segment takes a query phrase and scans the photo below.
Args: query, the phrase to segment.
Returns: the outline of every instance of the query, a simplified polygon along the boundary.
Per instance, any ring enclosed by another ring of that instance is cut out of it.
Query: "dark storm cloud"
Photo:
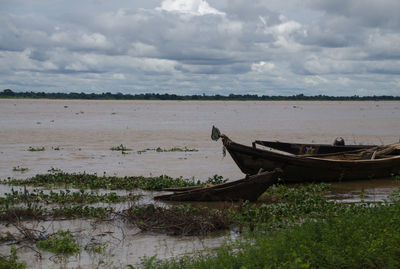
[[[381,1],[371,0],[338,0],[334,1],[318,0],[308,0],[309,6],[323,11],[331,15],[347,18],[349,20],[364,27],[377,28],[391,28],[397,30],[400,25],[400,18],[399,14],[400,6],[400,1],[396,0],[385,0]]]

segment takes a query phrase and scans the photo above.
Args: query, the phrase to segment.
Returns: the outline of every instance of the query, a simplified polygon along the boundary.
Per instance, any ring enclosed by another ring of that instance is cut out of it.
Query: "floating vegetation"
[[[289,187],[284,185],[275,185],[269,188],[258,200],[264,202],[260,204],[252,204],[245,201],[239,208],[235,218],[240,225],[250,227],[251,230],[257,227],[262,230],[266,228],[269,229],[276,227],[280,227],[284,225],[301,223],[306,219],[321,218],[333,215],[337,212],[349,208],[345,204],[329,201],[323,196],[330,187],[330,185],[322,183],[318,184],[302,185],[293,187]]]
[[[90,242],[92,243],[87,244],[84,248],[85,251],[89,253],[94,253],[98,254],[103,253],[106,251],[108,245],[105,243],[96,243]]]
[[[26,263],[24,262],[18,262],[18,259],[15,245],[13,245],[11,246],[10,255],[7,257],[0,256],[0,268],[1,268],[8,269],[6,268],[15,269],[22,269],[26,268]]]
[[[23,172],[21,173],[25,172],[29,170],[29,168],[19,167],[21,166],[15,166],[17,167],[13,167],[13,171],[16,172]]]
[[[106,219],[110,217],[114,212],[113,208],[111,207],[104,207],[82,206],[83,205],[76,206],[72,206],[68,205],[61,207],[52,209],[48,214],[50,216],[56,218],[66,218],[70,219],[77,218],[87,218]]]
[[[227,177],[226,179],[222,176],[215,174],[213,177],[209,177],[205,183],[206,184],[210,184],[214,185],[226,183],[229,179]]]
[[[8,205],[4,205],[0,206],[0,221],[11,223],[19,222],[25,220],[41,220],[62,218],[65,219],[88,218],[107,219],[111,217],[113,213],[115,213],[112,207],[96,207],[85,205],[63,205],[58,207],[46,209],[37,203],[33,203],[35,204],[30,204],[19,207],[12,207]]]
[[[137,154],[141,154],[149,151],[158,152],[198,152],[198,149],[194,149],[188,148],[186,146],[183,148],[179,147],[175,147],[168,149],[163,148],[159,147],[155,148],[148,148],[141,150],[137,151]]]
[[[163,149],[159,147],[154,150],[157,152],[198,152],[198,150],[196,149],[192,149],[188,148],[185,146],[184,148],[176,147],[174,147],[170,149]]]
[[[54,150],[59,151],[60,149],[60,147],[58,146],[54,147],[51,148]]]
[[[24,207],[10,207],[8,204],[4,205],[0,205],[0,221],[12,222],[16,222],[24,220],[30,220],[34,219],[36,220],[40,220],[45,218],[45,211],[41,205],[29,203],[24,205]]]
[[[46,237],[42,240],[38,241],[36,244],[37,248],[44,250],[45,250],[58,254],[63,254],[65,255],[70,254],[75,254],[80,252],[79,246],[70,231],[68,230],[64,231],[60,230],[56,232],[56,233]]]
[[[47,204],[51,203],[64,204],[68,203],[71,204],[82,204],[97,203],[101,202],[106,203],[116,203],[135,200],[140,197],[132,195],[126,196],[120,196],[113,192],[100,195],[93,192],[87,192],[83,189],[79,191],[73,192],[67,189],[68,190],[62,190],[55,192],[51,191],[47,194],[42,191],[44,190],[34,190],[31,192],[25,191],[16,191],[14,190],[10,193],[6,193],[4,197],[0,197],[0,205],[9,205],[23,203],[37,203],[41,202]]]
[[[208,208],[198,208],[188,205],[164,207],[155,206],[151,204],[151,205],[140,206],[135,205],[124,211],[123,214],[127,220],[137,225],[141,230],[167,233],[173,235],[205,235],[214,231],[227,229],[231,223],[230,217],[227,211],[212,210]]]
[[[115,151],[121,151],[122,154],[128,154],[127,151],[132,151],[132,149],[126,147],[122,144],[118,145],[120,146],[111,147],[110,150]]]
[[[29,146],[28,150],[26,151],[34,152],[41,151],[45,151],[45,147],[44,146],[40,147],[35,147]]]
[[[51,187],[55,186],[70,187],[82,189],[109,189],[114,190],[118,189],[125,190],[131,190],[138,188],[145,190],[160,190],[164,188],[175,187],[200,186],[206,184],[200,181],[201,180],[178,178],[174,178],[164,175],[156,177],[142,177],[144,176],[131,177],[99,176],[95,174],[77,173],[67,173],[55,171],[48,174],[39,174],[27,179],[11,179],[0,181],[4,184],[15,185],[21,185],[42,186]]]

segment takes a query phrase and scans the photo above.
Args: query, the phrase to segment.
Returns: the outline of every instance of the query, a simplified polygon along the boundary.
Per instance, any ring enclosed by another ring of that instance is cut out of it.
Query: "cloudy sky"
[[[242,93],[276,95],[308,94],[349,95],[400,95],[400,0],[394,0],[216,0],[67,0],[0,0],[0,90],[8,88],[17,91],[76,92],[107,92],[137,93],[152,92],[186,94],[217,94]]]

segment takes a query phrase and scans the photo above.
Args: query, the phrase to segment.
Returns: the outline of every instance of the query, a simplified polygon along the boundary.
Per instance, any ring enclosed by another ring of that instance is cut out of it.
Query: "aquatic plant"
[[[6,193],[4,197],[0,197],[0,205],[5,204],[9,205],[13,204],[26,203],[36,203],[40,202],[48,204],[49,203],[56,203],[61,204],[70,203],[74,204],[79,203],[84,203],[84,204],[101,202],[106,203],[115,203],[136,200],[140,196],[130,195],[124,196],[120,196],[113,192],[100,195],[93,192],[94,191],[88,192],[82,189],[79,191],[75,191],[73,192],[68,189],[55,192],[51,190],[48,194],[44,193],[43,190],[34,190],[30,192],[26,190],[22,191],[17,191],[13,189],[11,193]]]
[[[198,152],[198,150],[196,149],[192,149],[188,148],[185,146],[184,148],[176,147],[175,147],[168,149],[164,149],[159,147],[154,150],[157,152]]]
[[[145,268],[396,268],[400,267],[399,255],[400,251],[400,201],[393,201],[389,203],[382,203],[372,206],[368,204],[348,205],[343,205],[335,209],[335,214],[316,214],[309,218],[303,218],[301,222],[284,224],[263,230],[259,230],[255,233],[244,234],[242,238],[226,244],[210,253],[173,258],[169,260],[159,260],[154,257],[146,258],[141,265]]]
[[[95,174],[77,173],[65,173],[56,171],[48,174],[39,174],[27,179],[23,179],[19,180],[15,179],[11,179],[0,181],[4,184],[15,185],[48,186],[46,187],[56,186],[73,187],[83,189],[110,189],[114,190],[116,189],[131,190],[137,188],[148,190],[160,190],[164,188],[173,187],[199,186],[206,184],[198,180],[181,178],[183,177],[174,178],[164,175],[156,177],[142,177],[144,176],[131,177],[99,176]]]
[[[44,219],[45,217],[45,211],[42,206],[37,204],[38,203],[27,203],[22,207],[12,207],[8,204],[2,205],[0,205],[0,221],[14,222],[18,221],[35,219],[37,220]]]
[[[54,218],[70,218],[68,219],[75,218],[90,218],[105,219],[109,218],[114,211],[112,207],[97,207],[78,205],[80,206],[74,206],[68,205],[66,206],[60,207],[52,209],[48,214]]]
[[[110,148],[110,150],[115,151],[121,151],[123,153],[127,151],[131,151],[132,149],[126,147],[122,144],[118,145],[120,146],[115,146]]]
[[[155,148],[147,148],[142,150],[138,150],[137,153],[137,154],[141,154],[148,151],[161,152],[198,152],[198,149],[191,148],[187,148],[186,146],[182,148],[180,147],[175,147],[168,149],[163,148],[159,147]]]
[[[5,269],[22,269],[26,268],[26,263],[24,262],[19,262],[18,259],[15,245],[13,245],[11,246],[10,255],[7,257],[0,256],[0,268]]]
[[[26,151],[34,152],[41,151],[45,151],[45,147],[41,146],[43,147],[35,147],[29,146],[28,150]]]
[[[13,167],[13,171],[16,172],[23,172],[21,173],[25,172],[29,170],[29,168],[19,167],[21,166],[15,166],[17,167]]]
[[[85,251],[89,253],[95,253],[97,254],[104,253],[107,248],[108,245],[105,243],[94,243],[90,242],[92,243],[87,244],[84,248]]]
[[[60,230],[44,239],[37,242],[36,244],[37,248],[44,250],[45,250],[58,254],[72,254],[79,253],[80,251],[79,246],[69,230],[63,231],[64,230]]]
[[[252,229],[259,227],[257,230],[268,228],[279,227],[283,225],[302,223],[305,219],[323,218],[334,215],[341,211],[346,210],[347,206],[343,204],[328,200],[323,196],[331,186],[323,183],[321,184],[298,185],[293,187],[289,187],[285,185],[275,185],[269,188],[259,199],[262,203],[256,204],[249,203],[246,201],[239,206],[234,215],[237,222],[242,226],[250,227]]]
[[[226,179],[222,176],[215,174],[213,177],[209,177],[205,183],[206,184],[210,184],[214,185],[226,183],[229,179],[227,177]]]

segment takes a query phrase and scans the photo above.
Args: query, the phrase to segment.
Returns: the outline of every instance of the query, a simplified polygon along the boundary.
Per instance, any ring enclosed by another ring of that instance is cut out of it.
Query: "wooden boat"
[[[156,196],[155,199],[175,201],[235,201],[244,200],[255,201],[261,194],[265,192],[267,188],[277,182],[282,173],[281,169],[276,169],[270,172],[265,172],[255,173],[251,176],[247,176],[243,179],[231,182],[216,185],[208,187],[198,187],[187,190],[187,188],[179,189],[175,189],[175,193],[166,195]]]
[[[273,149],[282,151],[297,155],[311,154],[323,154],[344,152],[371,148],[377,145],[345,145],[323,144],[315,144],[295,143],[291,143],[275,141],[265,141],[257,140],[252,143],[253,147],[256,147],[256,145],[260,145],[266,147],[273,148]]]
[[[247,146],[233,142],[227,136],[214,131],[213,137],[214,141],[217,133],[222,140],[224,146],[243,173],[248,174],[254,174],[261,168],[267,171],[271,171],[276,168],[281,168],[284,174],[283,179],[287,182],[305,182],[338,181],[353,180],[388,177],[400,173],[400,143],[384,146],[368,147],[364,149],[351,150],[322,154],[313,153],[309,154],[296,155],[289,151],[285,152],[282,147],[279,151],[257,148],[254,143],[253,146]]]

